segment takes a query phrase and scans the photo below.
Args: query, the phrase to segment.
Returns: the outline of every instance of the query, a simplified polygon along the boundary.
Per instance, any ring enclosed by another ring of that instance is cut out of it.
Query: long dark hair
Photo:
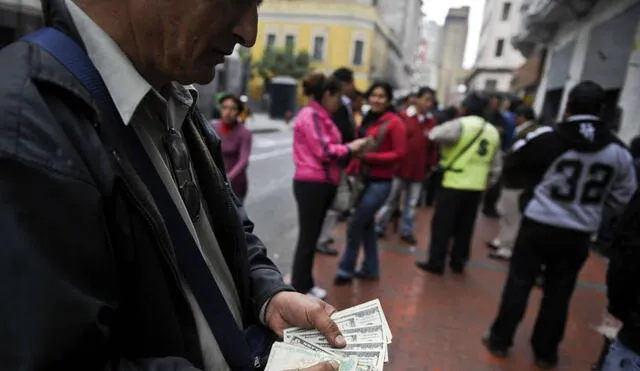
[[[332,95],[334,95],[340,91],[343,83],[335,77],[328,77],[321,73],[311,73],[305,77],[302,81],[303,92],[305,96],[311,97],[318,102],[320,102],[327,91]]]

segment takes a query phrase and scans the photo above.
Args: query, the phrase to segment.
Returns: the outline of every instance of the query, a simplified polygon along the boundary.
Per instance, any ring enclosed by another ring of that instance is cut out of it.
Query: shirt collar
[[[342,103],[346,106],[350,106],[351,102],[351,99],[347,96],[346,95],[342,95],[341,97]]]
[[[81,9],[71,0],[64,0],[67,6],[72,19],[86,48],[89,57],[100,74],[125,125],[129,124],[136,110],[147,94],[151,92],[165,104],[167,100],[149,84],[138,72],[124,53],[111,37],[103,30]],[[163,92],[165,97],[172,98],[184,105],[190,107],[194,104],[197,98],[196,87],[190,86],[185,87],[177,83],[171,83]]]

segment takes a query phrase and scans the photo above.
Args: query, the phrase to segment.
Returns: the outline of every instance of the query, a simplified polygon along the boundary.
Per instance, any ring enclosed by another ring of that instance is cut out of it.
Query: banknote
[[[350,358],[336,358],[323,353],[313,351],[306,348],[284,343],[278,342],[273,344],[265,370],[266,371],[278,371],[304,369],[325,361],[334,360],[340,362],[340,371],[357,371],[357,360]]]
[[[346,317],[354,317],[358,327],[363,326],[382,324],[384,330],[384,334],[389,344],[392,340],[392,334],[385,315],[379,300],[376,299],[371,301],[337,312],[332,315],[332,319],[335,321],[339,321]]]
[[[346,340],[347,345],[342,348],[332,347],[322,333],[316,329],[298,328],[289,328],[284,331],[284,343],[290,346],[309,352],[316,358],[323,360],[332,359],[339,360],[344,363],[344,369],[349,369],[355,371],[382,371],[385,363],[389,361],[388,345],[392,340],[392,335],[381,304],[377,299],[334,313],[331,317],[337,325]],[[302,351],[298,350],[291,356],[281,354],[274,356],[274,364],[282,364],[287,360],[280,360],[276,357],[291,357],[290,362],[307,362],[311,360],[303,358],[297,361],[301,356],[296,355]],[[276,348],[275,352],[286,353],[282,348]],[[310,366],[292,366],[302,368]],[[292,368],[288,365],[285,370]],[[286,352],[292,352],[289,348]]]

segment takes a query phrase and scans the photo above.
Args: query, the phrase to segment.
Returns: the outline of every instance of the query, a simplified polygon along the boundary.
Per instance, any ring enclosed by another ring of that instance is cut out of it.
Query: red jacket
[[[398,168],[397,177],[406,180],[417,182],[421,182],[433,167],[437,164],[438,156],[438,147],[436,143],[428,139],[427,134],[437,123],[432,117],[425,117],[421,123],[418,113],[410,116],[404,112],[401,116],[404,122],[406,130],[406,154],[401,160]]]
[[[348,174],[358,174],[365,169],[366,176],[376,179],[391,179],[395,178],[400,160],[403,158],[406,152],[406,133],[405,126],[399,115],[394,112],[387,112],[374,122],[367,126],[365,136],[376,138],[383,122],[387,122],[387,128],[379,147],[375,152],[370,152],[364,155],[362,159],[354,158],[347,169]],[[359,129],[358,138],[362,136]]]

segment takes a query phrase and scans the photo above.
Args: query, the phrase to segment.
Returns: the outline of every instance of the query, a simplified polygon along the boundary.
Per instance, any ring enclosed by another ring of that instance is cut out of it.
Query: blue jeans
[[[384,205],[380,211],[380,217],[376,228],[378,232],[384,232],[393,214],[397,208],[402,194],[404,191],[404,201],[401,228],[401,236],[407,237],[413,235],[415,210],[421,194],[422,186],[422,182],[415,182],[397,178],[393,180],[390,194]]]
[[[383,205],[387,199],[391,190],[391,181],[376,181],[368,183],[357,205],[348,225],[347,236],[347,246],[339,264],[338,275],[344,277],[350,278],[354,276],[355,272],[355,268],[361,243],[364,245],[364,260],[360,272],[369,277],[378,277],[380,273],[376,231],[375,230],[375,214]]]
[[[640,356],[632,351],[621,343],[618,339],[611,346],[607,355],[601,371],[640,371]]]

